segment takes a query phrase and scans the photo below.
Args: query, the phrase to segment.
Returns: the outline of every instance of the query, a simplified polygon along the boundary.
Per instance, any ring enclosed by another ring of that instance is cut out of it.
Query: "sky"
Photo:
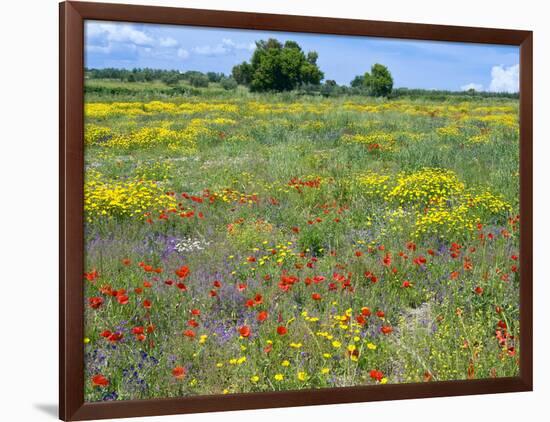
[[[318,64],[327,79],[333,79],[339,84],[348,85],[356,75],[363,74],[375,63],[380,63],[388,67],[394,79],[394,87],[453,90],[458,91],[473,88],[478,91],[519,92],[519,47],[507,46],[408,40],[368,37],[297,33],[168,25],[127,23],[96,21],[85,21],[85,66],[89,68],[149,68],[185,71],[191,70],[221,72],[229,75],[233,66],[249,60],[255,47],[255,41],[275,38],[282,42],[289,40],[295,40],[305,52],[315,50],[319,55]]]

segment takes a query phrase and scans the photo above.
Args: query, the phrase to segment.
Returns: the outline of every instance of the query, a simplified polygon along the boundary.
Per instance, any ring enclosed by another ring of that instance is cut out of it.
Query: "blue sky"
[[[460,90],[472,87],[477,90],[518,92],[519,48],[512,46],[402,40],[381,38],[227,29],[205,28],[182,26],[87,21],[85,28],[85,67],[100,68],[110,67],[125,68],[145,67],[165,69],[212,71],[230,74],[233,65],[249,60],[254,48],[255,41],[272,37],[281,41],[294,40],[306,51],[316,50],[319,55],[318,63],[326,79],[334,79],[340,84],[347,84],[357,75],[369,70],[372,64],[379,63],[386,65],[393,75],[395,87]]]

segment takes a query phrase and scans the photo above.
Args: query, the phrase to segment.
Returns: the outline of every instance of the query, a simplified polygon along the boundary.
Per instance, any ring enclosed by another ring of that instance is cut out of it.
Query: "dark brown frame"
[[[532,352],[532,112],[533,33],[528,31],[402,23],[205,10],[96,3],[71,2],[60,3],[60,111],[60,195],[60,246],[59,279],[60,283],[59,334],[59,415],[62,420],[78,420],[279,407],[480,394],[531,391],[533,383]],[[409,39],[516,45],[520,47],[520,208],[521,218],[520,241],[520,328],[521,336],[520,377],[508,378],[371,386],[276,392],[95,403],[84,403],[84,369],[83,326],[84,304],[82,277],[84,252],[83,231],[83,53],[84,46],[83,24],[86,19],[215,27],[368,36]]]

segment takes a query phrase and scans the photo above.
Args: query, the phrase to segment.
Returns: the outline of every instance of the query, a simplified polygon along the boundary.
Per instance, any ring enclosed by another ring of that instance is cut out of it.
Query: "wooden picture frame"
[[[59,286],[60,290],[59,327],[59,384],[60,418],[64,420],[78,420],[279,407],[480,394],[531,391],[533,384],[532,348],[532,215],[532,159],[533,33],[528,31],[373,21],[160,7],[96,3],[65,2],[60,4],[60,77],[59,81],[60,181],[60,239]],[[148,400],[89,403],[84,403],[83,314],[85,306],[82,283],[84,251],[83,224],[83,181],[84,175],[83,140],[84,20],[100,20],[298,32],[476,43],[513,45],[520,47],[520,201],[521,225],[520,260],[521,264],[520,311],[521,349],[519,377],[509,378],[354,387],[176,398]]]

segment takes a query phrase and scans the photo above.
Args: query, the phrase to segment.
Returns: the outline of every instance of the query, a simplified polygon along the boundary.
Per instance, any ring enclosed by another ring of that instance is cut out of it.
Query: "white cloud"
[[[179,58],[184,60],[188,58],[190,54],[189,53],[188,51],[182,48],[179,48],[177,52],[177,55]]]
[[[153,38],[148,35],[144,32],[136,29],[130,24],[110,23],[102,23],[98,24],[94,23],[86,27],[87,33],[86,35],[93,39],[96,38],[102,38],[104,42],[108,44],[113,42],[120,43],[127,43],[142,46],[148,46],[152,45],[154,41]]]
[[[159,43],[160,46],[163,47],[174,47],[178,45],[178,41],[172,38],[168,37],[166,38],[160,38]]]
[[[472,89],[476,91],[482,91],[483,89],[483,88],[482,84],[473,83],[474,82],[461,86],[461,90],[463,91],[467,91]]]
[[[233,53],[239,50],[253,51],[255,47],[255,43],[235,43],[232,39],[224,38],[221,43],[214,45],[215,46],[208,45],[196,47],[192,50],[197,54],[211,56],[224,55]]]
[[[519,64],[507,67],[503,66],[493,66],[491,71],[491,75],[492,79],[489,88],[490,91],[497,92],[512,92],[514,93],[519,91]]]

